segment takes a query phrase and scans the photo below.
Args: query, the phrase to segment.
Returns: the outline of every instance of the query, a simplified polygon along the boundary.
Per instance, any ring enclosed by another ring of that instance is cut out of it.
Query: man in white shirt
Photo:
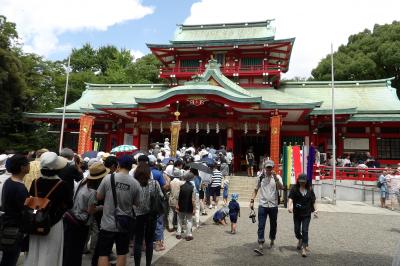
[[[258,255],[263,255],[263,248],[265,240],[264,236],[266,220],[269,215],[270,223],[270,233],[269,231],[270,246],[272,249],[276,236],[277,228],[278,206],[278,199],[279,195],[278,190],[283,189],[282,178],[273,171],[274,163],[272,160],[267,160],[263,166],[263,170],[260,175],[256,178],[256,182],[254,191],[251,197],[250,206],[251,209],[254,209],[254,200],[256,196],[258,191],[260,190],[259,204],[258,213],[258,240],[259,248],[254,250]]]

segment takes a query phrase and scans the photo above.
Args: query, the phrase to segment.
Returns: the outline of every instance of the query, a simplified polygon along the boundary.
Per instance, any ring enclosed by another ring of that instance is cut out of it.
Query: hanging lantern
[[[259,134],[260,132],[260,126],[259,122],[257,122],[256,129],[256,133]]]
[[[149,125],[149,132],[151,133],[153,131],[152,120]]]
[[[206,129],[206,133],[209,134],[210,130],[209,122],[208,124],[207,122]]]
[[[163,123],[161,120],[160,125],[160,133],[164,132],[163,131]]]
[[[199,133],[199,125],[197,121],[196,124],[196,133]]]
[[[248,131],[248,127],[247,122],[245,122],[244,127],[244,132],[246,135]]]
[[[219,131],[219,124],[217,121],[216,126],[216,132],[218,135]]]
[[[190,129],[189,127],[189,123],[187,121],[186,124],[186,133],[189,133]]]

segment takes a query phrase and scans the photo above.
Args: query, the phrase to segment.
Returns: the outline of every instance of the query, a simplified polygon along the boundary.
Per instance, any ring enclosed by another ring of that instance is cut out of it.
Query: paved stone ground
[[[306,258],[302,258],[295,247],[297,241],[294,237],[292,215],[288,213],[286,209],[279,209],[277,240],[275,248],[271,250],[265,250],[265,256],[257,256],[252,250],[257,247],[256,240],[257,223],[253,225],[248,217],[249,209],[244,207],[238,223],[238,233],[234,235],[229,234],[230,226],[222,226],[214,225],[211,219],[207,220],[206,224],[194,233],[194,240],[189,242],[181,241],[162,257],[155,261],[155,265],[391,265],[400,237],[400,226],[398,213],[388,211],[378,214],[321,211],[318,219],[312,219],[310,226],[310,242],[311,254]],[[267,220],[267,235],[269,229]],[[375,209],[380,212],[377,208],[369,207]],[[359,208],[366,207],[360,205]]]

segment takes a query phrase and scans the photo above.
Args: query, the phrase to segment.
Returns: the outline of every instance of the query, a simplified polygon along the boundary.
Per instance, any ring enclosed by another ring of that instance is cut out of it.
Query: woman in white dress
[[[41,177],[33,181],[29,193],[31,196],[35,196],[35,187],[37,190],[37,196],[44,198],[53,188],[53,192],[47,197],[50,201],[49,209],[49,213],[51,220],[51,227],[50,232],[46,235],[40,235],[30,234],[29,250],[24,263],[25,266],[62,266],[63,258],[63,222],[62,217],[67,209],[72,208],[72,194],[67,184],[58,177],[57,172],[67,166],[67,161],[53,152],[46,152],[41,157]]]

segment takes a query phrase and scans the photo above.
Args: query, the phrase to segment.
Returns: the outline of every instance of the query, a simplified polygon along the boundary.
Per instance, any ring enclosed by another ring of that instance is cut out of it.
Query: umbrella
[[[207,164],[208,167],[209,165],[209,167],[214,165],[215,163],[216,162],[212,159],[207,157],[205,157],[201,159],[201,162],[203,162]]]
[[[212,174],[213,173],[211,169],[207,166],[202,163],[190,163],[187,165],[191,168],[196,169],[199,171],[204,172],[208,174]]]
[[[97,151],[88,151],[82,154],[82,158],[84,158],[88,157],[89,159],[96,158],[98,153]]]
[[[136,146],[130,145],[122,145],[118,146],[112,149],[111,152],[112,153],[127,152],[131,152],[138,149]]]
[[[161,162],[162,164],[167,165],[171,160],[175,162],[177,159],[177,158],[170,157],[168,158],[164,158]]]

